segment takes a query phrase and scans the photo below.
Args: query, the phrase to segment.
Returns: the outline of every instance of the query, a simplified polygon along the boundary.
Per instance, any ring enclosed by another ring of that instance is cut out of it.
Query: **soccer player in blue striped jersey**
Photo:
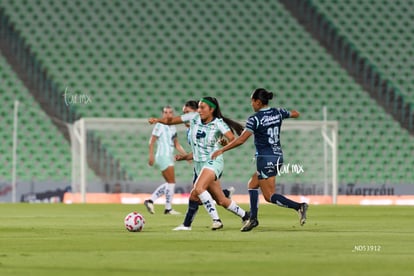
[[[248,118],[245,129],[241,135],[224,147],[218,150],[212,154],[212,159],[219,158],[224,152],[244,144],[248,138],[254,135],[254,141],[256,149],[256,171],[249,181],[248,185],[250,200],[250,219],[241,229],[243,232],[251,230],[259,225],[257,217],[258,209],[258,188],[260,188],[266,201],[282,207],[292,208],[298,212],[300,216],[300,226],[306,222],[306,214],[308,206],[306,203],[298,203],[276,193],[275,188],[276,175],[283,163],[283,154],[280,141],[280,133],[282,121],[287,118],[295,118],[299,117],[299,113],[295,110],[289,111],[282,108],[272,108],[268,106],[269,100],[273,99],[273,93],[261,88],[257,88],[253,93],[251,97],[251,105],[256,113]]]
[[[148,164],[151,166],[156,165],[160,170],[166,182],[157,187],[157,188],[152,194],[150,199],[144,201],[144,205],[151,214],[155,214],[154,202],[160,197],[164,195],[166,198],[164,214],[176,215],[180,213],[172,209],[172,202],[174,194],[175,185],[174,154],[174,148],[178,150],[181,154],[187,154],[177,139],[177,132],[175,126],[169,126],[162,124],[156,124],[153,129],[149,144],[149,159]],[[172,118],[174,115],[173,110],[170,105],[163,108],[163,118]],[[157,145],[156,153],[154,155],[154,146],[155,142]]]
[[[217,99],[210,97],[205,97],[200,100],[199,104],[198,113],[194,112],[168,119],[149,118],[150,124],[157,123],[169,124],[189,123],[190,127],[190,140],[192,152],[188,154],[177,157],[177,160],[193,160],[195,181],[190,195],[189,204],[184,224],[173,230],[191,230],[191,223],[195,216],[198,209],[198,203],[200,200],[213,220],[212,230],[221,229],[223,225],[220,219],[211,194],[215,195],[215,198],[218,204],[241,217],[247,219],[248,214],[233,201],[225,197],[221,189],[219,179],[222,173],[224,165],[224,158],[218,158],[212,161],[210,157],[211,153],[219,148],[219,140],[223,135],[230,141],[234,140],[234,135],[231,129],[240,134],[243,128],[240,124],[223,116],[221,113]]]

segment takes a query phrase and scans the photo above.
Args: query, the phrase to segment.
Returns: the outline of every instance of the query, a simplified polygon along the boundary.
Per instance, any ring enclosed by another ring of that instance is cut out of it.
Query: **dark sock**
[[[187,227],[191,226],[192,223],[195,217],[199,207],[199,203],[200,202],[196,201],[189,200],[188,208],[186,214],[183,225]]]
[[[258,199],[259,193],[257,189],[249,189],[248,192],[249,192],[250,206],[250,218],[253,219],[257,219],[258,209]]]
[[[222,190],[226,198],[229,198],[230,192],[228,189],[224,189]]]
[[[271,197],[271,202],[278,205],[279,206],[287,208],[291,208],[297,210],[299,210],[300,206],[300,203],[298,203],[287,198],[280,194],[273,194]]]

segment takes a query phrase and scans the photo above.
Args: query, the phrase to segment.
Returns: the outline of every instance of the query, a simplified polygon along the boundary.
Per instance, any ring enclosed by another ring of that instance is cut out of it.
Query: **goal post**
[[[86,203],[86,195],[90,181],[87,176],[91,174],[88,162],[91,144],[87,136],[99,137],[101,146],[105,146],[114,157],[122,156],[120,166],[127,168],[128,173],[134,172],[134,176],[130,177],[130,182],[146,182],[148,171],[153,170],[147,165],[148,143],[153,126],[149,125],[147,119],[137,118],[82,118],[68,126],[71,137],[72,159],[72,192],[81,194],[82,202]],[[290,119],[284,121],[282,125],[282,146],[285,158],[285,163],[293,157],[297,158],[299,164],[302,160],[307,174],[301,175],[284,175],[279,182],[298,183],[305,185],[309,183],[317,183],[323,186],[322,194],[332,196],[332,203],[336,204],[338,185],[338,122],[325,120],[300,120]],[[226,166],[224,177],[225,181],[229,179],[244,178],[236,180],[245,183],[253,172],[252,159],[254,152],[253,141],[248,141],[249,146],[244,146],[225,154]],[[181,165],[177,164],[187,162],[176,162],[176,174],[180,178],[188,180],[192,179],[192,171],[187,164]],[[181,124],[176,126],[180,138],[180,142],[186,149],[190,150],[186,140],[185,126]],[[161,181],[159,173],[151,172]],[[139,152],[132,152],[138,148]],[[95,160],[98,164],[102,160]]]
[[[305,121],[297,120],[285,120],[282,125],[282,133],[285,131],[294,131],[307,132],[311,131],[320,130],[320,134],[323,140],[324,158],[323,157],[324,167],[324,195],[329,195],[328,183],[331,182],[331,193],[333,204],[337,204],[338,178],[338,121],[316,120],[309,120]],[[331,172],[328,171],[329,163],[331,168]],[[331,155],[329,156],[328,152],[330,149]],[[284,145],[289,144],[287,143],[285,142]]]

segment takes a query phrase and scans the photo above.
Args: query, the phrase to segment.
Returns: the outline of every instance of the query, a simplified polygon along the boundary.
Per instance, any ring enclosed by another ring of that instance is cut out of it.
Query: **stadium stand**
[[[338,29],[340,33],[344,34],[360,51],[364,53],[364,56],[373,62],[378,69],[393,82],[410,102],[414,104],[414,75],[412,74],[414,70],[414,65],[413,61],[414,53],[412,46],[414,39],[414,26],[413,22],[414,16],[413,1],[400,0],[392,1],[385,0],[375,1],[363,1],[357,0],[337,1],[315,0],[313,2],[321,11],[329,17]]]
[[[1,161],[0,172],[0,179],[7,182],[11,181],[13,137],[13,124],[14,104],[15,100],[19,100],[19,110],[18,114],[19,118],[17,131],[18,135],[17,139],[18,141],[17,156],[18,160],[17,173],[19,177],[19,181],[34,181],[51,180],[60,181],[64,180],[69,181],[71,174],[71,167],[67,165],[71,163],[70,147],[67,142],[48,116],[44,113],[27,89],[18,78],[4,58],[0,55],[0,77],[1,81],[0,90],[0,100],[2,107],[0,112],[1,122],[0,131],[2,139],[0,150]]]
[[[47,72],[61,96],[65,90],[72,95],[87,95],[93,102],[89,105],[76,104],[76,115],[86,117],[132,117],[145,118],[158,115],[162,105],[170,104],[179,109],[186,100],[206,95],[216,96],[221,101],[225,115],[243,121],[251,112],[248,96],[255,87],[262,86],[276,92],[275,105],[297,109],[305,120],[322,120],[322,106],[328,106],[329,119],[340,121],[339,166],[339,183],[414,183],[414,174],[410,171],[414,164],[414,138],[383,110],[298,22],[276,1],[177,1],[111,1],[107,0],[73,1],[39,1],[3,1],[0,5],[17,32],[32,50],[33,55]],[[97,136],[116,157],[132,179],[154,179],[159,177],[151,170],[137,170],[134,166],[137,157],[130,157],[126,149],[143,146],[132,139]],[[383,53],[373,52],[379,39],[361,38],[362,52],[377,58],[379,68],[388,74],[406,75],[412,69],[412,58],[400,57],[411,64],[407,67],[397,59],[390,64]],[[227,164],[226,179],[230,181],[245,181],[252,172],[252,164],[244,156],[252,156],[251,147],[233,154],[236,161]],[[286,156],[294,156],[295,148],[302,144],[291,134],[285,134],[284,142]],[[329,1],[318,1],[332,11],[332,16],[344,21],[343,16],[335,16],[342,5],[336,6]],[[398,76],[395,80],[408,97],[412,87],[408,79],[399,82]],[[354,27],[344,27],[350,37],[358,35]],[[286,176],[283,181],[294,182],[295,177]],[[315,156],[315,162],[320,161],[320,156]],[[403,14],[405,9],[397,9]]]
[[[298,20],[330,53],[354,78],[373,98],[405,128],[407,128],[414,135],[414,105],[409,96],[400,89],[398,84],[380,68],[376,66],[376,62],[370,58],[365,51],[361,51],[366,45],[370,45],[371,40],[367,43],[363,42],[363,47],[358,41],[359,37],[356,35],[357,41],[350,38],[342,31],[344,25],[338,25],[337,20],[323,12],[320,6],[311,1],[303,0],[280,0],[285,6]],[[351,6],[360,10],[367,7],[366,4],[371,7],[371,11],[377,9],[382,10],[378,5],[371,5],[367,2],[362,2]],[[359,24],[355,27],[362,26],[365,22],[369,27],[373,22],[370,18],[366,18],[366,22],[349,20],[348,25]],[[388,6],[396,5],[391,12],[398,10],[399,1],[389,1]],[[405,50],[406,53],[400,54],[400,50],[395,53],[399,56],[410,56],[411,50]],[[409,67],[410,62],[404,59],[404,64],[399,64],[398,67]],[[392,65],[397,56],[388,56]],[[379,27],[389,18],[384,14],[384,22],[380,22]],[[406,24],[406,31],[408,31],[414,27]],[[407,9],[405,16],[410,17],[410,12]],[[401,13],[396,12],[395,16],[401,16]],[[381,1],[374,2],[381,5]],[[383,32],[389,29],[382,28]],[[400,49],[404,51],[405,46]],[[407,6],[411,5],[406,1]],[[351,2],[346,2],[346,6]],[[336,1],[332,4],[336,5]],[[361,33],[365,34],[363,30]]]

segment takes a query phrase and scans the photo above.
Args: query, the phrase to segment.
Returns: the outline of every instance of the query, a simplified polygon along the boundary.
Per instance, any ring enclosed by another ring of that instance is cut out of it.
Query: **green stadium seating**
[[[19,99],[18,128],[18,148],[17,153],[18,163],[16,175],[18,181],[42,181],[46,180],[65,181],[70,181],[71,173],[71,162],[70,147],[68,143],[54,125],[51,120],[42,110],[2,56],[0,56],[0,74],[1,78],[0,91],[2,107],[0,114],[1,120],[0,134],[3,141],[0,148],[1,161],[0,172],[0,179],[7,182],[11,182],[13,137],[13,119],[14,101]]]
[[[334,22],[335,26],[369,59],[374,63],[376,67],[392,81],[409,101],[414,105],[414,95],[413,91],[414,77],[413,73],[414,67],[414,51],[412,46],[414,39],[414,26],[413,19],[414,15],[413,2],[403,0],[387,1],[389,0],[370,1],[350,0],[344,1],[316,0],[312,2]]]
[[[398,123],[371,99],[368,95],[300,25],[277,1],[201,1],[197,2],[156,0],[143,2],[99,0],[81,1],[55,1],[39,0],[35,4],[29,1],[7,1],[0,4],[51,76],[62,92],[67,88],[73,94],[90,95],[93,105],[77,105],[77,112],[84,117],[146,117],[159,115],[162,105],[171,104],[178,111],[186,100],[212,94],[219,98],[225,115],[243,121],[252,113],[249,101],[250,92],[259,85],[272,90],[277,94],[272,104],[298,110],[304,120],[322,120],[322,106],[328,106],[329,119],[340,122],[339,161],[339,183],[414,183],[414,176],[405,170],[414,166],[414,139]],[[354,0],[340,1],[314,0],[316,4],[339,26],[341,31],[369,58],[373,60],[380,71],[390,76],[403,92],[414,101],[413,86],[412,32],[401,31],[407,26],[412,27],[412,3],[408,1],[395,1],[395,13],[388,7],[392,1],[368,1],[360,10],[361,1]],[[134,179],[159,179],[159,174],[136,167],[138,157],[130,155],[128,149],[139,146],[145,153],[149,136],[138,141],[108,135],[97,134]],[[245,181],[253,171],[251,146],[231,155],[237,160],[226,168],[225,177],[231,181]],[[301,141],[295,141],[294,135],[286,133],[283,138],[286,156],[292,158]],[[322,166],[309,173],[309,179],[316,179]],[[310,157],[316,163],[320,162],[320,152]],[[295,182],[295,176],[285,176],[282,181]],[[43,131],[38,133],[34,130],[30,133],[41,140]],[[57,151],[55,157],[66,153]],[[240,176],[240,171],[249,173]],[[399,147],[396,154],[395,145]]]

